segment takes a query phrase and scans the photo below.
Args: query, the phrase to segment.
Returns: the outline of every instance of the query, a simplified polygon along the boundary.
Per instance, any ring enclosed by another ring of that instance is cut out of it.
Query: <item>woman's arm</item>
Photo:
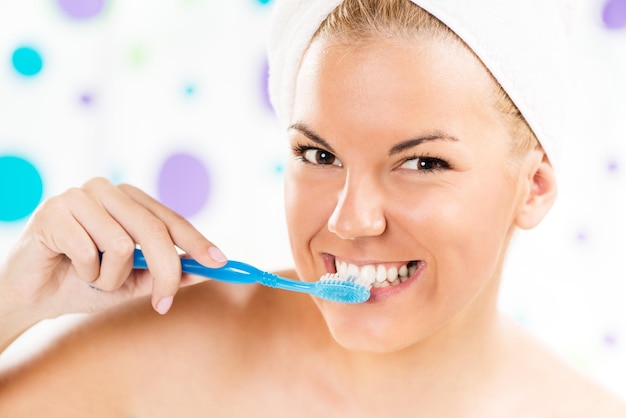
[[[191,283],[191,278],[182,281],[178,247],[200,262],[211,267],[218,267],[226,261],[217,248],[187,221],[143,192],[129,185],[114,185],[104,179],[89,180],[82,188],[71,189],[44,202],[31,217],[23,233],[10,252],[0,264],[0,348],[5,348],[26,329],[43,319],[54,318],[67,313],[98,312],[140,296],[150,295],[153,308],[162,315],[167,312],[179,287]],[[142,246],[150,271],[132,270],[133,252],[137,244]]]

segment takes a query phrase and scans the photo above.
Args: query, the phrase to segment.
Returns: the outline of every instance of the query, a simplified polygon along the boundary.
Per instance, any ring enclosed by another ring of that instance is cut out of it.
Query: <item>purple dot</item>
[[[619,168],[619,164],[617,161],[611,160],[613,161],[609,161],[607,165],[607,170],[608,168],[609,173],[613,174],[618,172]]]
[[[210,192],[210,180],[208,171],[204,164],[198,159],[190,154],[182,153],[178,153],[167,158],[162,167],[159,174],[158,185],[158,192],[160,201],[164,204],[183,216],[188,217],[195,215],[207,204]]]
[[[585,243],[588,239],[588,235],[586,231],[582,230],[580,230],[576,235],[576,240],[580,243]]]
[[[74,19],[89,19],[99,14],[103,9],[105,5],[105,0],[56,0],[62,10],[70,17]]]
[[[273,107],[270,102],[268,84],[269,71],[269,67],[267,59],[263,63],[261,69],[260,79],[261,83],[260,85],[261,89],[261,97],[263,105],[268,109],[273,112]]]
[[[604,342],[607,346],[614,347],[618,344],[618,340],[617,336],[611,333],[607,333],[604,337]]]
[[[621,28],[626,27],[626,0],[609,0],[605,5],[602,16],[605,26],[610,29],[617,29]]]
[[[83,105],[87,106],[91,104],[93,101],[93,96],[87,93],[80,95],[80,101]]]

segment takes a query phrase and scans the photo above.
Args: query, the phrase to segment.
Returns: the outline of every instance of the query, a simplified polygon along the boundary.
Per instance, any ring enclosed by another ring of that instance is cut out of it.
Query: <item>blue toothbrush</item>
[[[225,266],[218,268],[209,268],[190,258],[181,258],[182,272],[197,275],[220,281],[237,284],[249,284],[258,283],[265,286],[303,293],[307,293],[319,298],[335,302],[354,304],[364,302],[369,299],[370,293],[368,289],[362,285],[355,282],[353,278],[346,280],[338,279],[338,274],[328,274],[324,276],[317,282],[303,282],[285,278],[263,271],[245,263],[231,260],[227,262]],[[141,250],[135,248],[133,268],[138,269],[147,269],[147,263]]]

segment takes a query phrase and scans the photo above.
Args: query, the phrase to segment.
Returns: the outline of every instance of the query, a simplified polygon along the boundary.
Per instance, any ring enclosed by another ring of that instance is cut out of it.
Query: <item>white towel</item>
[[[568,33],[573,23],[576,0],[411,0],[435,16],[449,27],[476,53],[509,95],[524,116],[553,162],[557,149],[557,144],[571,136],[575,121],[566,109],[572,102],[571,95],[573,87],[571,56],[572,41]],[[268,41],[269,79],[270,99],[280,122],[287,125],[290,121],[296,77],[303,54],[318,27],[341,0],[275,0]]]

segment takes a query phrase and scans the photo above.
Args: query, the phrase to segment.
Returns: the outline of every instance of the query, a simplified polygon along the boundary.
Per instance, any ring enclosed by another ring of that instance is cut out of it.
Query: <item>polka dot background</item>
[[[185,216],[233,258],[243,259],[267,270],[291,266],[282,209],[282,178],[287,149],[267,99],[267,62],[263,45],[272,0],[172,0],[167,2],[107,0],[26,0],[0,3],[0,143],[0,249],[5,255],[39,202],[95,176],[135,184]],[[505,271],[500,306],[578,368],[626,397],[626,271],[622,264],[626,248],[626,0],[582,0],[585,16],[579,35],[580,65],[586,75],[583,85],[589,107],[590,132],[586,140],[566,146],[561,167],[559,203],[540,227],[517,234]],[[22,349],[46,334],[46,328],[38,328],[21,339]]]

